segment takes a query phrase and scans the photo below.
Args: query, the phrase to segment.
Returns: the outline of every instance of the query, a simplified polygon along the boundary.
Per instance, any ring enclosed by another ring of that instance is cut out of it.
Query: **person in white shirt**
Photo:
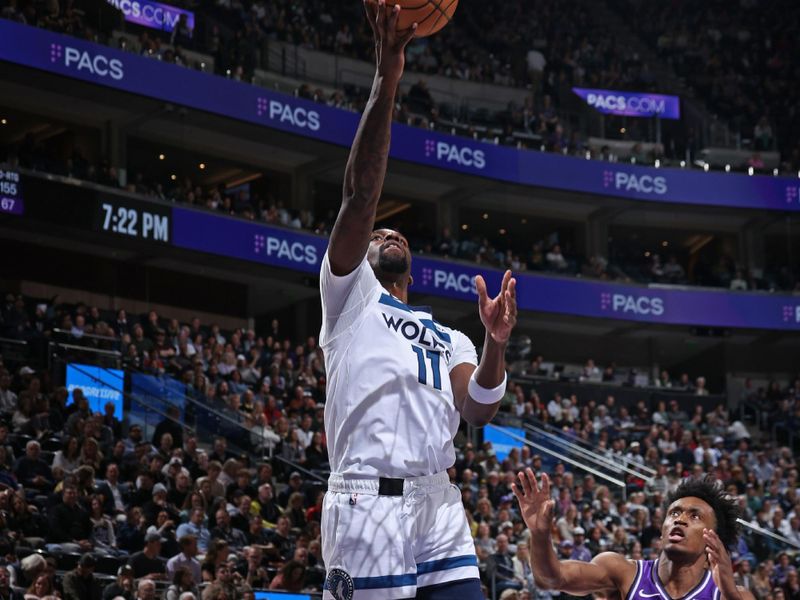
[[[323,315],[319,344],[324,354],[328,377],[325,419],[331,470],[322,516],[323,557],[327,570],[323,599],[393,600],[421,595],[432,600],[457,597],[461,600],[482,599],[476,553],[457,486],[451,485],[446,471],[455,463],[454,437],[461,418],[478,427],[487,424],[495,415],[506,389],[505,350],[517,317],[515,283],[509,270],[503,276],[500,295],[490,299],[484,279],[478,275],[474,283],[480,317],[486,331],[481,363],[471,341],[462,333],[436,322],[428,309],[408,305],[408,289],[412,282],[410,249],[406,237],[391,229],[373,229],[387,165],[395,92],[404,68],[404,50],[415,31],[397,32],[399,6],[389,7],[384,0],[367,0],[365,6],[376,41],[377,69],[370,97],[355,138],[345,172],[343,200],[321,268],[320,285]]]
[[[9,372],[5,371],[0,374],[0,412],[11,414],[17,409],[17,395],[10,389],[11,379]]]

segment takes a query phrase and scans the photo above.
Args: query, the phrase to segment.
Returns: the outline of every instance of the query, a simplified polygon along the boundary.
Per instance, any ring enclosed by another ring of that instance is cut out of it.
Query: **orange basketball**
[[[415,21],[418,25],[416,32],[416,37],[425,37],[438,31],[451,20],[458,4],[458,0],[386,0],[387,8],[399,4],[402,10],[399,16],[398,31],[404,31],[411,27]]]

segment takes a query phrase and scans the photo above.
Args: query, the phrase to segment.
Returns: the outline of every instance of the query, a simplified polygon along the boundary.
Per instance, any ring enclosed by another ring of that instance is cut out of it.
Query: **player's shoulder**
[[[627,558],[616,552],[602,552],[594,557],[591,562],[602,567],[614,578],[618,580],[633,578],[638,568],[638,561]]]

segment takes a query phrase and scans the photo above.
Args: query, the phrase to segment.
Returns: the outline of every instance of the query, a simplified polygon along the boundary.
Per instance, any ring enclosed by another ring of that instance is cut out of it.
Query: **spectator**
[[[144,549],[131,555],[127,564],[131,566],[133,570],[135,578],[138,579],[145,577],[149,579],[160,580],[165,579],[165,568],[164,561],[159,557],[163,538],[156,532],[146,533]]]
[[[26,451],[25,456],[19,458],[15,464],[14,471],[18,481],[27,488],[31,488],[35,490],[39,493],[46,493],[51,489],[53,484],[50,467],[40,458],[41,452],[41,448],[40,443],[34,440],[29,440],[26,445]]]
[[[96,561],[93,555],[87,553],[82,555],[75,569],[67,573],[64,577],[62,585],[63,591],[63,600],[101,600],[101,594],[100,586],[94,576]]]
[[[196,539],[198,551],[204,555],[208,550],[211,533],[205,525],[205,514],[202,508],[194,508],[191,510],[189,522],[179,525],[176,532],[178,540],[182,539],[188,536],[192,536]]]
[[[490,570],[496,582],[495,589],[500,593],[507,589],[521,590],[524,583],[516,578],[512,556],[509,552],[509,542],[508,537],[504,534],[499,534],[496,539],[496,549],[495,553],[491,555],[488,561]]]
[[[166,577],[174,582],[176,580],[175,576],[177,569],[184,569],[189,571],[193,585],[198,585],[201,581],[201,569],[200,564],[196,557],[198,553],[198,539],[194,535],[188,534],[178,539],[181,550],[181,552],[168,560],[166,564]]]
[[[147,578],[138,580],[136,600],[156,600],[155,592],[156,590],[154,580]]]
[[[134,573],[132,568],[128,565],[121,565],[117,571],[117,577],[115,581],[109,584],[103,589],[102,600],[113,600],[118,597],[122,597],[125,600],[134,600]]]
[[[68,553],[89,552],[94,547],[90,540],[92,529],[89,514],[78,502],[78,488],[72,484],[67,484],[63,486],[62,502],[50,508],[49,513],[48,551],[58,553]]]

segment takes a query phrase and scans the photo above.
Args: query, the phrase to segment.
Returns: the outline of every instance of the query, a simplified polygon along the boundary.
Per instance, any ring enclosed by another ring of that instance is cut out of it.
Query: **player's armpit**
[[[598,555],[590,562],[577,561],[573,560],[560,561],[560,582],[546,582],[547,587],[574,595],[586,595],[590,593],[618,589],[623,597],[627,590],[633,582],[636,572],[636,564],[616,553],[606,552]],[[539,581],[534,570],[534,578]]]
[[[496,414],[500,403],[486,405],[475,402],[468,394],[468,383],[477,366],[470,363],[461,363],[450,370],[451,385],[453,392],[455,405],[464,420],[473,426],[482,427],[489,423]]]

